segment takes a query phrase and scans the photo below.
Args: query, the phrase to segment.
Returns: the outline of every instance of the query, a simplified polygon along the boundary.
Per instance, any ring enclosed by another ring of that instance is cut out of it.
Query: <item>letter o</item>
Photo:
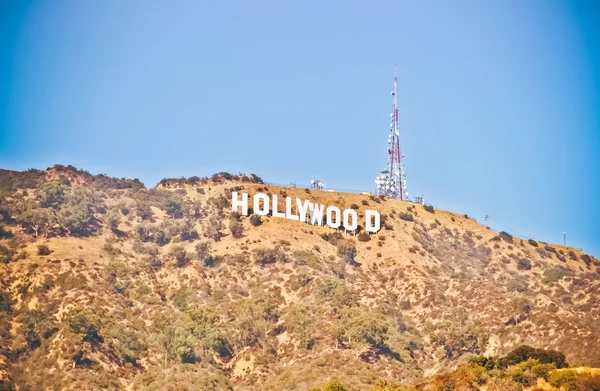
[[[351,209],[345,209],[343,213],[343,224],[345,229],[349,231],[353,231],[357,229],[358,223],[358,217],[356,211]],[[352,225],[350,222],[350,216],[352,216]]]
[[[258,193],[254,195],[253,201],[253,205],[254,213],[261,216],[265,216],[268,215],[269,211],[269,198],[266,194],[260,193]],[[264,201],[263,202],[263,207],[261,210],[260,205],[260,200]]]
[[[341,213],[340,209],[334,206],[329,206],[327,209],[327,223],[329,227],[336,229],[340,227],[341,223]],[[333,217],[334,212],[335,214],[335,220]]]

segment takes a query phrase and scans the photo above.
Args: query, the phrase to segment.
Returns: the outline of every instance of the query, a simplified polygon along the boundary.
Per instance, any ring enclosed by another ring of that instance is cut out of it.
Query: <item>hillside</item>
[[[307,390],[340,379],[350,390],[368,390],[377,384],[415,385],[424,390],[442,390],[439,374],[465,372],[465,363],[486,369],[483,357],[503,358],[520,345],[562,352],[570,365],[600,367],[600,261],[576,249],[516,238],[491,231],[468,216],[374,196],[264,185],[258,176],[216,174],[210,178],[166,179],[150,190],[138,181],[95,175],[70,167],[56,166],[44,171],[0,172],[0,388],[24,390],[64,389],[69,390]],[[241,216],[231,212],[231,191],[280,195],[280,209],[284,209],[285,196],[356,210],[362,222],[366,208],[381,212],[383,230],[376,234],[356,234],[273,217]],[[523,389],[531,384],[498,374],[481,379],[481,372],[468,389]]]

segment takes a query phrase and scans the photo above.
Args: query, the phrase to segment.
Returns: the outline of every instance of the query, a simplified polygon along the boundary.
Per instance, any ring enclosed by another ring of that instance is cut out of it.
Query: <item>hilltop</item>
[[[59,389],[82,390],[109,389],[146,390],[307,390],[340,379],[350,390],[368,390],[377,385],[417,385],[420,390],[437,390],[459,377],[473,389],[521,390],[540,380],[545,388],[570,366],[600,366],[600,261],[576,249],[516,238],[505,232],[498,234],[465,215],[371,195],[329,192],[266,185],[259,176],[222,173],[206,178],[165,179],[151,190],[138,181],[91,174],[73,167],[56,166],[47,170],[0,171],[0,388],[26,390]],[[377,234],[339,230],[271,217],[243,216],[231,212],[231,191],[280,195],[280,210],[286,196],[356,210],[362,222],[366,208],[380,211],[383,229]],[[509,359],[522,344],[536,347],[523,360]]]

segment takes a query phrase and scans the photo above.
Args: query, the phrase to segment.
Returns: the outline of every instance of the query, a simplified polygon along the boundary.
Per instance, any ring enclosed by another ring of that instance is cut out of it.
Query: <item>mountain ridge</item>
[[[340,377],[357,389],[368,389],[378,380],[415,385],[481,355],[500,357],[522,344],[562,351],[569,361],[599,366],[598,300],[600,261],[576,249],[516,238],[506,233],[494,233],[468,216],[371,195],[329,192],[265,185],[260,177],[220,173],[208,178],[166,179],[150,190],[138,181],[98,176],[70,167],[56,166],[48,170],[19,173],[4,170],[0,173],[3,261],[0,271],[7,334],[2,334],[4,376],[19,389],[39,389],[56,386],[66,389],[161,389],[161,381],[185,384],[202,381],[198,389],[306,389]],[[247,217],[231,212],[231,191],[289,196],[356,210],[362,222],[366,208],[379,210],[383,229],[375,235],[354,234],[273,217]],[[34,230],[32,221],[43,222]]]

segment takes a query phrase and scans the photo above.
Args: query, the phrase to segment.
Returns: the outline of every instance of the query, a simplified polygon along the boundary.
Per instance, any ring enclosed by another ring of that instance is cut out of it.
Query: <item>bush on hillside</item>
[[[557,267],[553,268],[544,270],[542,282],[546,284],[554,283],[559,281],[560,280],[566,275],[566,270],[561,267]]]
[[[169,217],[173,218],[171,219],[183,218],[184,205],[184,201],[182,197],[177,194],[172,194],[172,196],[167,199],[163,204],[162,207]]]
[[[136,213],[142,220],[143,221],[150,221],[152,220],[154,216],[151,208],[148,204],[138,202],[136,206]]]
[[[261,216],[256,214],[252,214],[249,218],[250,222],[253,226],[259,226],[262,224],[262,220]]]
[[[337,253],[342,259],[348,263],[354,263],[357,252],[355,244],[352,241],[344,239],[345,240],[340,240],[337,244]]]
[[[12,231],[5,229],[5,227],[0,226],[0,239],[9,239],[13,237],[13,235]],[[0,212],[0,221],[2,221],[2,217]]]
[[[51,254],[52,252],[47,245],[43,244],[41,244],[37,246],[37,254],[42,256],[46,256]]]
[[[337,245],[338,241],[342,240],[343,238],[343,234],[337,231],[335,231],[330,233],[325,233],[321,235],[321,238],[333,245]]]
[[[530,387],[536,384],[538,379],[541,378],[547,380],[549,372],[556,369],[556,366],[552,363],[540,363],[536,358],[530,358],[527,360],[516,364],[509,372],[512,376],[513,380],[521,384],[526,387]]]
[[[158,246],[152,245],[147,247],[143,247],[141,251],[147,256],[143,259],[146,263],[153,271],[157,271],[161,268],[163,263]]]
[[[520,259],[518,262],[517,266],[518,270],[530,270],[531,268],[531,262],[527,259]]]
[[[103,341],[103,338],[99,335],[102,325],[101,318],[88,309],[87,308],[75,307],[67,314],[66,318],[71,331],[76,334],[83,335],[83,340],[93,343],[98,343]]]
[[[0,263],[2,263],[6,264],[12,261],[15,253],[15,250],[7,247],[5,246],[0,245]]]
[[[54,211],[50,208],[29,207],[21,213],[16,216],[16,221],[28,230],[33,232],[36,237],[41,233],[47,236],[48,233],[57,220]]]
[[[268,249],[266,248],[259,248],[253,250],[253,254],[256,262],[262,266],[278,262],[286,262],[287,258],[285,254],[278,245],[273,248]]]
[[[189,258],[185,249],[181,246],[176,245],[176,246],[171,247],[168,254],[168,257],[175,260],[178,267],[182,267],[186,265],[189,261]]]
[[[208,205],[218,210],[221,210],[229,206],[229,202],[226,197],[222,194],[218,194],[220,195],[217,197],[210,197],[207,202]]]
[[[196,243],[195,249],[197,257],[197,259],[201,261],[204,265],[205,266],[207,266],[207,262],[210,257],[211,247],[211,243],[206,241],[204,241],[197,244]]]
[[[371,238],[368,232],[364,231],[362,231],[357,237],[359,241],[363,242],[367,242],[371,240]]]
[[[58,219],[69,232],[73,236],[89,236],[96,232],[98,228],[97,220],[94,216],[95,213],[101,213],[105,210],[105,206],[102,200],[102,195],[90,189],[84,188],[77,188],[69,193],[64,204],[58,214]]]
[[[498,365],[501,367],[506,367],[527,361],[529,359],[535,359],[544,364],[553,364],[558,368],[564,368],[568,366],[564,354],[557,351],[540,349],[525,345],[521,345],[513,350],[504,357],[498,360]]]
[[[320,269],[321,263],[318,256],[313,253],[312,251],[308,250],[298,250],[293,253],[293,257],[294,257],[298,265],[306,265],[310,267],[316,269]]]
[[[57,182],[47,182],[40,185],[36,191],[36,196],[40,203],[43,208],[52,208],[55,210],[59,210],[64,203],[66,197],[65,193],[67,193],[69,188]]]
[[[121,221],[120,215],[116,211],[112,210],[106,214],[105,218],[105,222],[107,226],[112,232],[116,234],[120,232],[118,229],[119,225]]]
[[[325,386],[323,389],[323,391],[349,391],[349,389],[342,383],[338,381],[333,381]]]
[[[512,243],[513,241],[513,236],[507,232],[503,231],[502,230],[499,234],[500,238],[509,243]]]
[[[414,218],[412,214],[410,213],[400,212],[399,216],[401,220],[412,222],[414,221]]]
[[[233,238],[234,238],[238,239],[243,237],[244,229],[243,224],[240,222],[234,219],[232,219],[229,224],[229,228],[232,234]]]
[[[582,262],[583,260],[585,264],[589,266],[591,263],[592,262],[590,256],[588,254],[584,254],[581,256]]]
[[[557,370],[550,372],[548,382],[553,386],[563,390],[592,391],[600,390],[600,374],[585,370],[583,372],[579,372],[577,368],[570,368],[568,369]]]
[[[435,213],[434,208],[433,206],[429,205],[424,205],[424,209],[430,213]]]
[[[216,219],[211,219],[209,222],[209,226],[207,231],[205,233],[206,236],[212,239],[216,242],[220,241],[224,234],[220,231],[223,229],[223,225],[221,221]]]

